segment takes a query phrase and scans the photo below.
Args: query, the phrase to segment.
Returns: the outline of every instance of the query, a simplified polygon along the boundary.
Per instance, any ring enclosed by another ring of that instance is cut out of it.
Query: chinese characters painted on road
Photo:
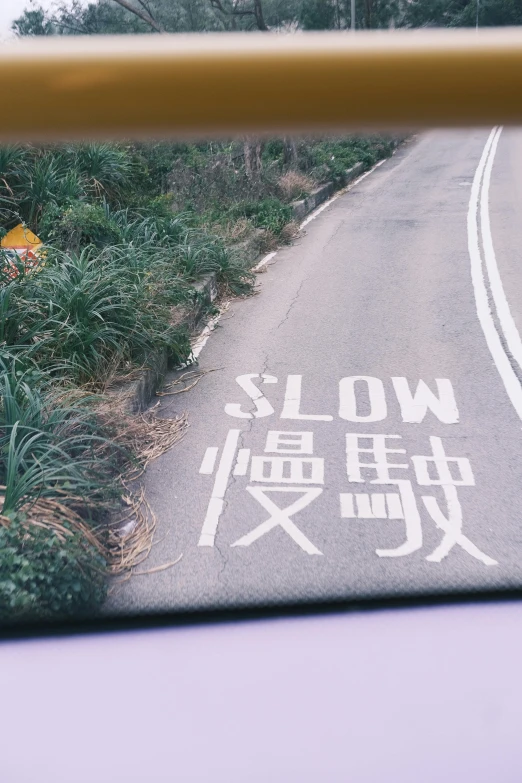
[[[463,516],[457,488],[475,486],[475,481],[469,458],[448,455],[442,438],[436,435],[426,436],[426,453],[407,456],[401,435],[346,431],[345,436],[345,453],[338,458],[346,461],[346,486],[339,487],[339,520],[388,520],[404,526],[404,541],[394,549],[380,548],[374,551],[379,558],[405,557],[423,547],[423,516],[441,532],[440,543],[424,559],[439,564],[456,546],[486,566],[497,565],[496,561],[477,547],[463,531]],[[214,546],[231,476],[243,478],[246,492],[266,511],[266,518],[233,543],[231,547],[249,547],[278,526],[308,555],[322,555],[321,549],[300,530],[296,516],[308,506],[318,503],[328,480],[328,466],[323,458],[314,454],[314,431],[286,429],[288,421],[332,422],[335,417],[330,413],[304,413],[301,409],[302,375],[289,375],[286,381],[284,401],[279,419],[286,420],[284,429],[267,430],[263,455],[254,454],[242,444],[249,432],[230,428],[222,450],[215,446],[207,448],[199,473],[215,476],[213,489],[199,539],[199,547]],[[392,384],[404,424],[422,423],[430,413],[433,420],[445,424],[458,424],[459,415],[451,382],[447,379],[435,379],[436,393],[421,379],[413,391],[405,377],[393,377]],[[361,424],[383,421],[388,414],[384,383],[380,379],[368,376],[352,376],[340,379],[338,416],[343,421]],[[246,374],[235,379],[249,400],[249,404],[227,403],[224,412],[238,420],[276,416],[274,408],[258,385],[279,383],[272,375]],[[423,494],[418,498],[414,490],[430,487],[435,494]],[[362,413],[358,404],[362,395],[366,403]]]

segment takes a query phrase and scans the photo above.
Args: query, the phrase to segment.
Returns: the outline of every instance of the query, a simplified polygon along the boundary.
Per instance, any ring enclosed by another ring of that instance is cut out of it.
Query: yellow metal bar
[[[110,137],[184,136],[195,134],[272,133],[356,129],[522,123],[522,28],[480,31],[410,31],[406,32],[262,34],[64,38],[50,39],[28,39],[2,46],[0,52],[1,138],[5,140]]]

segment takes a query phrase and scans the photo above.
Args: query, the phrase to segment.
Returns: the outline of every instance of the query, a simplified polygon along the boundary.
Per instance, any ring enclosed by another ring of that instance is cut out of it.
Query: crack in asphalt
[[[290,303],[286,313],[284,317],[281,321],[276,328],[279,329],[288,319],[291,311],[297,300],[298,299],[304,284],[308,280],[308,276],[302,280],[296,293],[292,299]]]
[[[321,249],[321,255],[328,247],[334,240],[339,232],[345,225],[345,219],[339,220],[337,228],[335,229]]]
[[[276,328],[279,329],[288,319],[292,310],[300,295],[304,285],[309,279],[310,275],[307,275],[302,279],[296,292],[289,305],[285,315]],[[328,246],[335,238],[344,225],[345,221],[341,220],[336,228],[325,244],[322,248],[321,253],[325,251]]]

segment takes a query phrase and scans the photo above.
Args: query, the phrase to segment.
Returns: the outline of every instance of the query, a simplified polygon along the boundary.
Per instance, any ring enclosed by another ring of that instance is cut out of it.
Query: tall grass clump
[[[175,308],[189,299],[189,291],[186,281],[178,274],[164,252],[157,254],[156,263],[151,267],[148,249],[128,248],[117,246],[106,248],[102,252],[91,246],[76,254],[69,254],[59,251],[49,252],[44,267],[24,282],[12,281],[0,289],[1,334],[8,346],[29,356],[51,372],[59,371],[76,384],[97,383],[119,368],[145,364],[156,349],[167,348],[173,363],[185,361],[190,353],[189,335],[177,324]]]
[[[106,591],[106,564],[103,542],[96,532],[97,518],[116,502],[118,494],[112,481],[118,467],[118,457],[112,453],[97,421],[91,400],[85,397],[75,401],[72,392],[55,388],[47,375],[30,364],[24,367],[23,362],[4,351],[0,357],[0,621],[76,615],[91,611],[103,601]]]

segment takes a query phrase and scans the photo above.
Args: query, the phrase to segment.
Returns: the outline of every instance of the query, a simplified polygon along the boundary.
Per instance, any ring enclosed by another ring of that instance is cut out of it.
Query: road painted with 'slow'
[[[185,439],[149,467],[146,478],[148,498],[158,518],[157,543],[147,564],[151,567],[183,557],[174,567],[131,579],[110,597],[109,611],[133,612],[217,608],[290,602],[404,596],[521,587],[522,581],[522,131],[494,128],[490,130],[436,131],[414,140],[307,221],[295,243],[267,259],[259,296],[236,302],[214,331],[205,333],[199,345],[200,370],[213,370],[175,404],[190,414],[190,428]]]

